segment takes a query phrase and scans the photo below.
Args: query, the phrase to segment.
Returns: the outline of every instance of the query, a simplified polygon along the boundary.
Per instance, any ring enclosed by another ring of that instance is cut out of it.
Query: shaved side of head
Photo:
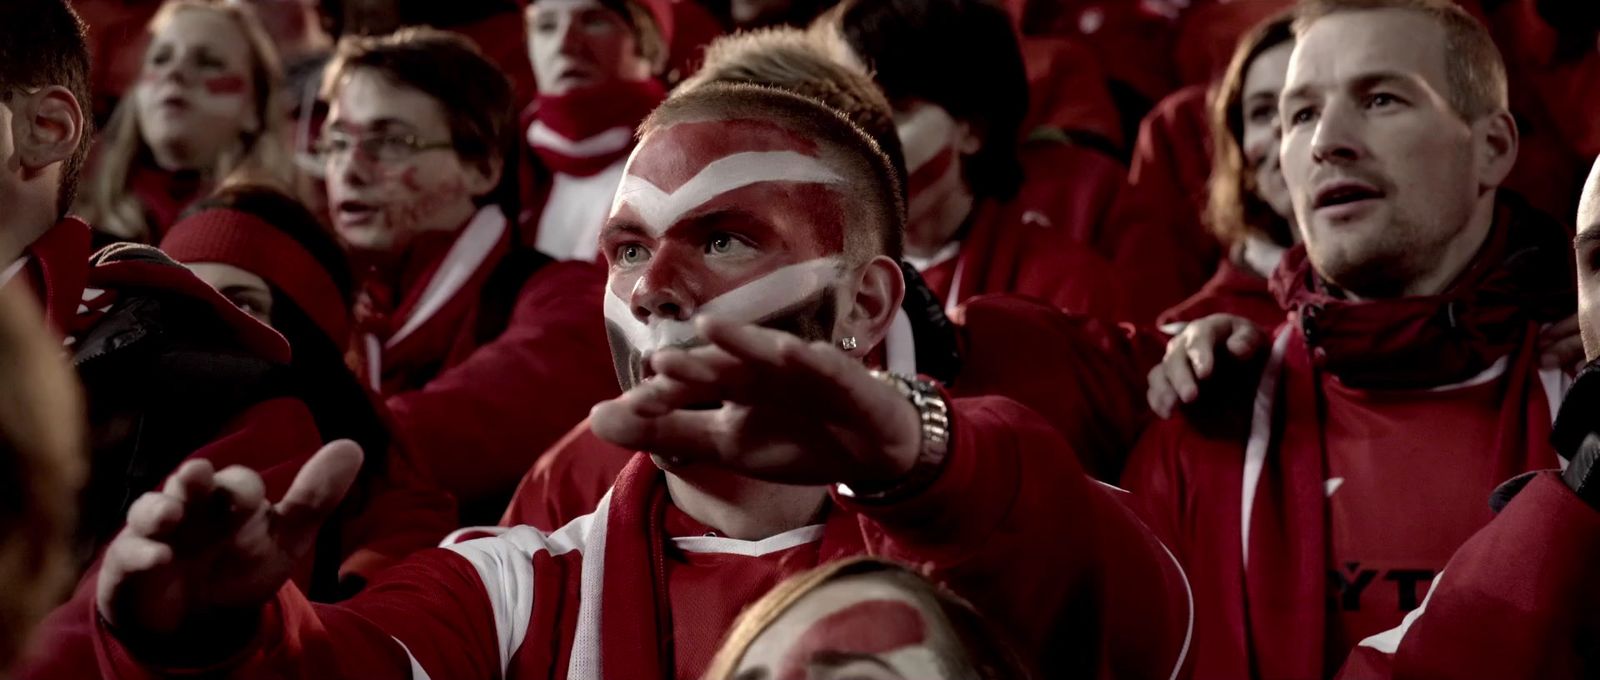
[[[891,106],[879,87],[859,65],[842,62],[827,42],[833,32],[812,32],[789,27],[778,27],[738,33],[720,38],[707,47],[700,71],[678,86],[681,92],[714,83],[763,85],[791,92],[818,100],[844,115],[868,133],[890,159],[903,188],[906,178],[904,153],[896,129]]]
[[[834,186],[850,204],[843,230],[845,255],[854,262],[865,262],[880,254],[898,260],[902,254],[902,236],[905,218],[900,183],[891,161],[873,137],[839,111],[816,99],[774,87],[746,84],[709,83],[702,86],[680,90],[659,107],[640,127],[640,147],[647,145],[653,135],[681,124],[739,120],[775,126],[815,145],[822,160],[840,171],[846,181]]]

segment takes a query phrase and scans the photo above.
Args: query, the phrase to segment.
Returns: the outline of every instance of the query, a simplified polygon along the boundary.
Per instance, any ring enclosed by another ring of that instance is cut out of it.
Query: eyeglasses
[[[454,148],[452,141],[423,142],[414,135],[402,134],[378,134],[358,137],[330,130],[314,145],[314,152],[324,163],[342,157],[354,150],[359,151],[363,157],[380,162],[395,162],[407,160],[417,154],[437,150]]]

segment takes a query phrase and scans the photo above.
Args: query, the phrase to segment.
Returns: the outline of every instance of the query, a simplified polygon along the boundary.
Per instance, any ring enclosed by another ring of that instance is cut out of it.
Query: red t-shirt
[[[734,621],[742,610],[777,585],[784,577],[817,564],[822,525],[818,525],[792,530],[760,542],[775,547],[773,551],[758,555],[718,552],[717,542],[726,540],[673,505],[667,504],[664,521],[673,545],[667,546],[665,565],[671,602],[672,632],[678,680],[697,680],[722,643],[726,630],[704,624],[708,621]]]
[[[1399,625],[1405,614],[1419,606],[1436,574],[1465,541],[1493,518],[1486,499],[1498,482],[1495,457],[1463,452],[1481,452],[1496,439],[1501,424],[1487,414],[1498,413],[1508,380],[1469,381],[1448,389],[1367,391],[1352,389],[1331,377],[1324,380],[1326,441],[1339,443],[1327,451],[1327,480],[1330,556],[1328,643],[1332,658],[1340,658],[1363,639]]]

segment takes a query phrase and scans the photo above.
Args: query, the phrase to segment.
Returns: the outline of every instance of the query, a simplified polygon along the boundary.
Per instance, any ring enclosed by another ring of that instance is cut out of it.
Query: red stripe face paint
[[[907,182],[910,196],[914,198],[923,195],[937,184],[951,170],[956,158],[956,151],[951,146],[944,146],[938,153],[926,162],[912,171]]]
[[[248,85],[245,77],[238,74],[229,74],[205,79],[203,83],[205,90],[212,95],[223,96],[237,96],[245,93]]]
[[[885,656],[903,648],[925,644],[927,636],[927,625],[921,613],[909,603],[897,600],[866,600],[847,607],[817,620],[797,639],[784,656],[778,676],[781,680],[805,680],[816,659],[823,654]]]
[[[641,142],[631,158],[601,237],[600,248],[610,267],[605,315],[612,332],[620,376],[636,375],[641,358],[660,346],[692,342],[692,316],[719,308],[721,316],[757,324],[806,304],[810,314],[827,313],[827,320],[812,320],[797,326],[831,330],[833,303],[813,304],[840,276],[848,202],[842,191],[845,172],[822,159],[814,142],[768,121],[733,119],[679,124],[655,132]],[[779,273],[804,270],[805,276],[782,285],[756,285],[762,281],[785,280]]]

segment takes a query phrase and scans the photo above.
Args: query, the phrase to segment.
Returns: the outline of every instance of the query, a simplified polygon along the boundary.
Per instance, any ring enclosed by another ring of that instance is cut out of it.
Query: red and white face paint
[[[927,102],[917,101],[895,115],[896,126],[906,157],[908,176],[908,239],[913,246],[920,245],[937,250],[952,234],[940,233],[928,234],[930,225],[941,233],[945,225],[941,215],[952,196],[969,194],[962,175],[961,149],[964,132],[961,125],[943,108]]]
[[[934,646],[936,640],[952,641],[955,637],[939,617],[930,616],[912,594],[884,579],[869,575],[838,580],[822,587],[799,599],[748,645],[739,663],[736,677],[745,677],[746,673],[776,680],[809,680],[843,678],[881,680],[939,680],[966,676],[950,666]],[[952,660],[963,658],[962,654],[951,654]]]
[[[198,8],[178,11],[158,27],[147,52],[140,79],[133,91],[140,133],[160,165],[169,170],[201,169],[213,166],[222,153],[239,147],[245,134],[259,131],[262,125],[253,91],[253,56],[246,36],[234,19],[219,11]]]
[[[600,249],[610,266],[605,314],[620,382],[627,388],[644,378],[643,359],[661,347],[694,345],[693,317],[700,314],[783,329],[812,340],[830,338],[837,309],[832,292],[844,269],[844,231],[847,200],[839,187],[846,181],[842,173],[823,159],[815,143],[771,122],[743,119],[680,123],[647,136],[633,153],[601,237]]]
[[[327,194],[337,235],[352,249],[370,252],[400,252],[418,232],[458,230],[476,211],[472,186],[485,183],[482,172],[463,161],[448,144],[452,137],[443,104],[427,94],[366,69],[355,69],[343,79],[332,102],[322,139],[325,144],[338,139],[343,149],[330,152],[325,160]]]

